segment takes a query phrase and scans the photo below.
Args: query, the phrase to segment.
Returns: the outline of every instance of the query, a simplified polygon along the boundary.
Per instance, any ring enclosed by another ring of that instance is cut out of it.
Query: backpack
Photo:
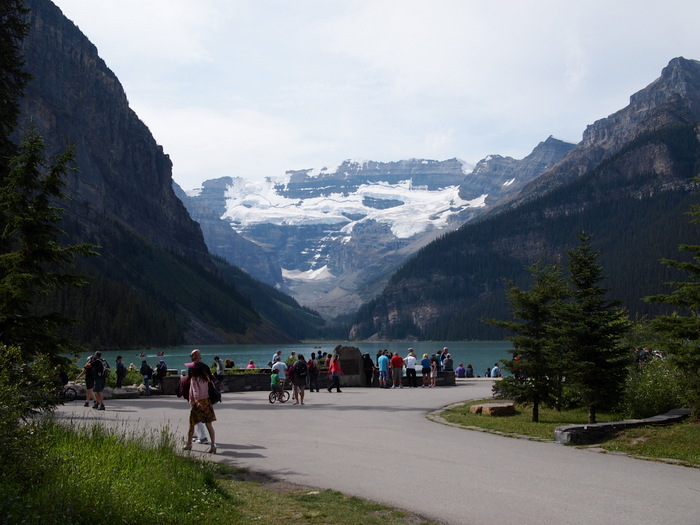
[[[302,361],[298,361],[294,366],[294,375],[301,377],[306,377],[307,375],[307,365]]]
[[[190,381],[190,377],[188,376],[186,377],[181,377],[181,378],[176,389],[176,393],[177,397],[181,397],[188,401],[189,401]]]
[[[106,379],[107,379],[110,374],[110,368],[108,363],[106,360],[102,359],[103,370],[102,371],[102,377]]]
[[[96,377],[107,379],[110,373],[109,365],[105,360],[100,358],[100,359],[95,360],[95,373]]]

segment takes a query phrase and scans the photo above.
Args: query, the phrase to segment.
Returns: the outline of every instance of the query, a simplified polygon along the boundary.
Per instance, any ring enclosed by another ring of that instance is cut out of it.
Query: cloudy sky
[[[587,125],[628,105],[629,96],[655,80],[672,57],[700,58],[700,2],[693,0],[589,0],[585,1],[405,0],[53,0],[97,47],[100,55],[121,80],[131,105],[172,159],[174,180],[187,190],[198,187],[204,180],[224,176],[239,176],[251,179],[282,175],[286,170],[332,167],[347,159],[389,161],[411,158],[444,159],[457,157],[474,164],[490,153],[522,158],[550,135],[577,143]]]

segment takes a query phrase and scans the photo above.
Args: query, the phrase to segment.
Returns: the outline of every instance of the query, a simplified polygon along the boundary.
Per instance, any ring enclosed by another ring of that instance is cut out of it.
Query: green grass
[[[700,423],[696,420],[689,420],[682,423],[666,426],[649,426],[625,430],[594,446],[610,451],[622,452],[651,459],[666,460],[670,459],[686,465],[700,466]],[[469,412],[470,405],[494,402],[494,399],[482,399],[449,408],[440,413],[447,422],[468,428],[501,433],[509,436],[530,438],[553,441],[554,429],[558,426],[570,424],[581,424],[587,422],[587,411],[583,409],[557,411],[540,407],[540,422],[534,424],[531,420],[531,408],[516,404],[516,415],[497,417]],[[623,420],[622,414],[598,412],[598,422]]]
[[[159,524],[186,524],[311,523],[340,524],[360,522],[364,524],[384,524],[427,523],[414,516],[398,510],[329,490],[315,490],[282,484],[242,480],[250,476],[242,470],[176,453],[175,439],[168,429],[158,432],[132,432],[126,429],[110,432],[95,424],[68,428],[48,419],[34,425],[28,445],[37,449],[28,457],[42,466],[27,470],[32,476],[22,477],[22,468],[13,470],[14,475],[0,477],[0,506],[3,510],[3,523],[10,525],[24,523],[92,525],[106,523],[111,525],[140,523]]]
[[[516,405],[516,415],[498,417],[481,414],[474,414],[469,411],[469,407],[476,404],[493,403],[495,399],[483,399],[470,402],[466,404],[453,407],[443,411],[440,415],[448,422],[467,427],[477,427],[481,429],[536,438],[553,440],[554,430],[557,426],[587,422],[587,409],[566,410],[558,412],[554,410],[540,407],[539,423],[532,423],[532,407]],[[599,412],[597,418],[599,422],[621,420],[620,414],[603,413]]]
[[[687,421],[682,423],[666,426],[652,426],[629,429],[619,433],[614,438],[597,445],[605,450],[622,452],[637,456],[662,460],[673,460],[682,464],[700,467],[700,421]]]

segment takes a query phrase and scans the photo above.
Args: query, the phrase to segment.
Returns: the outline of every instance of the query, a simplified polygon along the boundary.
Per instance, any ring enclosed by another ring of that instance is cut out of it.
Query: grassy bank
[[[212,462],[176,454],[176,439],[167,430],[159,433],[133,432],[126,430],[110,433],[95,424],[68,429],[49,419],[36,424],[28,433],[28,446],[35,447],[28,460],[33,463],[0,478],[0,508],[4,509],[3,523],[12,524],[28,523],[93,525],[98,523],[121,524],[145,523],[156,524],[179,524],[316,523],[339,524],[358,522],[366,524],[383,524],[428,523],[421,519],[404,512],[329,490],[317,490],[257,479],[246,472]]]
[[[700,467],[700,421],[690,420],[683,423],[666,426],[652,426],[629,429],[619,432],[594,447],[613,452],[621,452],[650,459],[671,460],[687,465]],[[531,407],[516,405],[516,415],[497,417],[480,414],[473,414],[468,410],[471,405],[494,401],[491,399],[481,399],[449,408],[441,412],[441,417],[451,423],[468,428],[499,433],[514,437],[539,439],[553,441],[554,431],[557,426],[572,424],[585,424],[587,420],[587,411],[583,409],[557,411],[540,407],[539,423],[532,423]],[[615,421],[623,419],[619,413],[598,412],[598,422]]]

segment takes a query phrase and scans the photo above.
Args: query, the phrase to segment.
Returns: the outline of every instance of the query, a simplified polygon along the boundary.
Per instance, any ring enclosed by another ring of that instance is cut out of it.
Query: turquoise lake
[[[233,360],[236,366],[245,367],[251,359],[259,367],[266,367],[276,350],[281,350],[283,359],[287,358],[291,351],[303,354],[307,359],[313,351],[318,355],[324,352],[332,353],[333,349],[339,344],[358,347],[362,353],[368,352],[375,362],[377,350],[386,349],[405,357],[411,346],[419,360],[425,352],[430,355],[447,346],[456,366],[460,362],[466,365],[471,362],[476,376],[483,377],[487,367],[491,368],[495,362],[510,358],[508,351],[513,345],[508,341],[465,341],[437,343],[433,342],[324,342],[283,345],[216,345],[182,346],[162,349],[109,351],[103,352],[103,356],[113,368],[117,355],[122,355],[123,361],[127,366],[132,363],[138,367],[145,358],[154,369],[159,360],[164,360],[168,368],[181,370],[189,359],[189,354],[193,348],[200,348],[204,363],[211,364],[215,356],[219,356],[224,362],[227,358]],[[89,354],[83,352],[77,363],[82,366]],[[163,357],[157,356],[160,352],[164,353]],[[143,352],[146,357],[140,357]]]

